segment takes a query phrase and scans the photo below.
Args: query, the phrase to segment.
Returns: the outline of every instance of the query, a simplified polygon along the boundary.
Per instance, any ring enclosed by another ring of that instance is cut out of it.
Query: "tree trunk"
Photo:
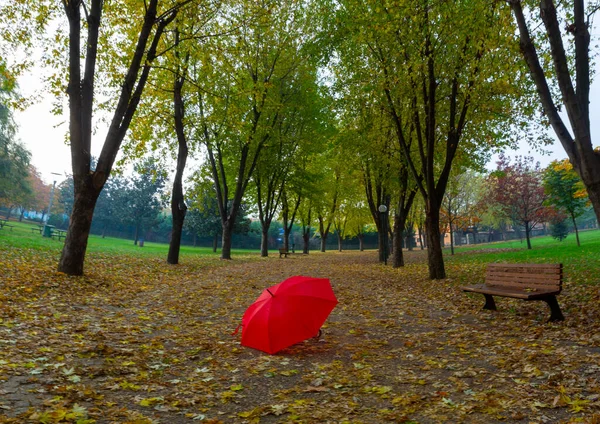
[[[589,199],[592,205],[596,215],[598,221],[600,224],[600,153],[594,152],[596,156],[596,161],[594,165],[588,170],[586,177],[588,181],[587,181],[582,177],[583,182],[585,183],[588,194]]]
[[[392,237],[394,247],[393,252],[392,259],[393,265],[392,263],[393,268],[404,267],[404,262],[402,246],[402,230],[404,227],[404,223],[400,215],[396,214],[395,216],[393,238]]]
[[[321,234],[321,238],[320,249],[321,252],[326,252],[326,243],[328,235],[326,232],[325,234]]]
[[[213,253],[215,253],[217,252],[218,244],[218,234],[215,234],[213,237],[213,244],[212,249],[213,247]]]
[[[451,251],[451,255],[454,255],[454,235],[452,223],[449,224],[450,232],[450,241]]]
[[[174,187],[172,197],[172,215],[173,223],[169,248],[167,259],[167,263],[174,265],[178,264],[180,251],[183,228],[187,207],[184,202],[183,193],[181,190],[177,190]],[[176,191],[180,192],[176,194]]]
[[[426,226],[428,260],[429,276],[430,279],[443,279],[446,277],[443,257],[439,227],[440,222],[439,213],[439,209],[428,207],[427,213]]]
[[[572,220],[574,227],[576,235],[577,246],[580,247],[580,241],[578,231],[578,229],[575,216],[573,215],[575,214],[571,214]]]
[[[268,257],[268,233],[269,227],[265,228],[265,226],[262,227],[261,238],[261,257]]]
[[[342,252],[342,238],[339,232],[337,233],[338,245],[338,251],[341,252]]]
[[[24,215],[25,209],[23,208],[21,208],[21,210],[19,218],[19,222],[22,222]]]
[[[184,129],[185,105],[182,94],[183,86],[185,82],[185,77],[177,75],[174,82],[174,95],[173,99],[175,127],[178,143],[178,151],[176,172],[173,184],[173,188],[171,204],[172,219],[173,223],[167,261],[170,264],[178,264],[183,227],[187,209],[185,202],[183,190],[182,180],[188,154],[187,140]],[[176,30],[177,44],[178,42],[179,34]]]
[[[364,234],[360,233],[362,234],[358,234],[359,246],[359,251],[363,252],[364,250]]]
[[[309,248],[310,232],[310,228],[309,226],[308,231],[303,231],[302,237],[303,241],[303,254],[309,254]]]
[[[135,224],[134,241],[134,245],[136,245],[137,246],[139,238],[139,223],[137,223]]]
[[[530,226],[529,222],[525,222],[525,231],[526,235],[527,247],[528,250],[532,249],[530,238]]]
[[[290,251],[289,246],[289,240],[290,232],[287,226],[287,225],[284,224],[283,245],[283,246],[286,251]]]
[[[88,239],[92,221],[93,214],[97,199],[100,191],[89,190],[78,190],[75,194],[72,213],[67,234],[59,263],[58,270],[69,275],[82,275]],[[88,178],[88,182],[91,182],[91,178]]]
[[[223,224],[222,241],[222,246],[221,259],[227,260],[231,260],[231,249],[232,241],[233,223],[230,224],[230,221]]]

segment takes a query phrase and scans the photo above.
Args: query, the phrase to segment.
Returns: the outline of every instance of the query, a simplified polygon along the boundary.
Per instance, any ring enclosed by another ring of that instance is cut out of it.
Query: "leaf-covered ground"
[[[482,311],[483,296],[462,294],[460,284],[483,281],[484,265],[447,264],[449,280],[428,282],[423,252],[408,252],[408,266],[399,270],[377,264],[375,252],[293,254],[290,258],[240,259],[225,263],[206,259],[171,267],[160,259],[90,255],[83,278],[70,278],[55,271],[56,255],[16,249],[2,253],[0,270],[0,423],[191,423],[195,422],[326,423],[375,423],[398,422],[433,423],[537,423],[600,422],[600,292],[596,284],[578,284],[568,269],[565,287],[559,298],[566,322],[546,325],[549,312],[546,304],[498,298],[499,312]],[[264,288],[296,274],[330,278],[340,303],[328,319],[321,340],[312,339],[271,356],[239,345],[240,335],[231,336],[243,313]]]

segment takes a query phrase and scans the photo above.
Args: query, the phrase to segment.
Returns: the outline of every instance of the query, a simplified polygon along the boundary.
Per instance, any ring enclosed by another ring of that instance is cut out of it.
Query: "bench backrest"
[[[511,288],[523,288],[553,290],[560,292],[562,288],[562,264],[515,264],[493,263],[487,265],[486,282],[487,285]]]

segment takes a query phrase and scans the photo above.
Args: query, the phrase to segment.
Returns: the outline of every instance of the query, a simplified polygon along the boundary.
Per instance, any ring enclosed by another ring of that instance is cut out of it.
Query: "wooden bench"
[[[462,291],[480,293],[485,296],[485,304],[483,309],[496,310],[496,307],[493,296],[511,297],[528,301],[540,300],[545,302],[549,305],[551,313],[549,321],[563,321],[564,317],[556,298],[562,288],[562,264],[513,264],[493,263],[487,265],[486,279],[484,284],[474,286],[462,287]]]
[[[287,257],[287,255],[291,253],[290,252],[284,248],[279,248],[279,257],[280,259],[283,254],[286,259]]]

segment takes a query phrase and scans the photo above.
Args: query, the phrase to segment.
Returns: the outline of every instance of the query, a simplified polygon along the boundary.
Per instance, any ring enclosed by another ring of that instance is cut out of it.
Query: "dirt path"
[[[454,280],[428,282],[421,252],[410,253],[405,269],[395,270],[376,263],[375,253],[345,252],[253,260],[206,266],[196,263],[167,268],[161,261],[122,262],[117,258],[91,258],[92,270],[86,278],[70,279],[42,268],[28,270],[26,279],[16,270],[7,277],[0,317],[0,422],[161,423],[224,422],[383,423],[387,422],[450,423],[520,422],[524,423],[593,422],[600,421],[600,352],[597,333],[583,334],[581,323],[545,324],[548,313],[544,304],[502,301],[502,313],[481,312],[482,299],[461,293],[459,280],[480,277],[483,269],[453,270]],[[294,274],[330,278],[339,303],[327,322],[321,340],[310,340],[271,356],[239,345],[239,335],[231,336],[245,309],[265,288]]]

